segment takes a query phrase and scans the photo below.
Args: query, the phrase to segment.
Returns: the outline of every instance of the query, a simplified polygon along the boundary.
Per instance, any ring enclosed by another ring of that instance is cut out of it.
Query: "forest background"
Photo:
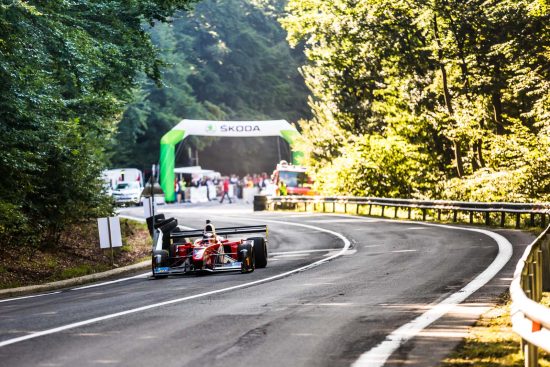
[[[109,213],[113,206],[101,192],[100,171],[110,165],[145,167],[157,161],[159,138],[184,117],[198,119],[286,119],[297,124],[304,135],[298,148],[306,153],[304,161],[316,181],[316,188],[321,194],[492,201],[550,201],[550,17],[545,0],[465,1],[451,0],[411,1],[395,0],[206,0],[193,4],[184,0],[52,1],[1,0],[0,5],[0,125],[3,139],[0,143],[0,239],[4,245],[23,243],[55,248],[63,231],[77,222]],[[224,150],[241,157],[264,157],[270,140],[251,142],[189,138],[186,143],[193,149]],[[227,171],[255,168],[241,158],[240,168],[227,166]]]

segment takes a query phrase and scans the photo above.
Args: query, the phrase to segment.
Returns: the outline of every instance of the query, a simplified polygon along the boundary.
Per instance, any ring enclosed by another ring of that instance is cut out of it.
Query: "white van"
[[[141,193],[143,189],[143,175],[140,170],[133,168],[119,168],[102,171],[102,176],[105,183],[106,192],[112,196],[117,204],[129,204],[140,205],[141,201]]]

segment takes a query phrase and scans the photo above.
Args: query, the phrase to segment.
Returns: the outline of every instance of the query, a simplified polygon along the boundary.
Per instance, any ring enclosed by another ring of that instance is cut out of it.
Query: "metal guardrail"
[[[407,219],[412,218],[412,209],[419,209],[422,213],[422,221],[426,220],[429,211],[436,212],[438,222],[444,212],[452,213],[452,221],[457,223],[459,213],[469,213],[469,223],[474,223],[475,213],[483,213],[485,225],[492,225],[491,213],[498,213],[501,227],[505,225],[507,214],[515,217],[515,228],[520,228],[522,215],[529,215],[529,224],[532,228],[538,223],[542,228],[546,227],[547,218],[550,214],[550,203],[515,203],[493,202],[489,203],[433,200],[397,199],[366,197],[351,197],[345,196],[333,197],[311,196],[278,196],[274,197],[256,196],[254,203],[255,210],[274,210],[278,207],[297,207],[303,204],[303,210],[308,211],[308,205],[313,205],[312,209],[332,212],[336,212],[337,206],[343,207],[343,212],[347,213],[350,204],[357,214],[361,213],[361,208],[368,205],[368,215],[372,215],[373,206],[381,207],[381,216],[385,215],[386,208],[394,208],[394,218],[398,218],[398,209],[407,209]]]
[[[469,222],[474,223],[474,213],[484,213],[485,225],[491,225],[491,213],[500,213],[500,226],[505,226],[507,214],[515,216],[515,228],[521,228],[521,215],[529,215],[529,225],[534,228],[538,216],[538,223],[542,228],[546,228],[547,218],[550,213],[550,203],[531,204],[494,202],[494,203],[447,201],[438,200],[434,201],[406,199],[394,199],[382,198],[299,196],[281,196],[277,197],[255,196],[254,203],[254,210],[299,209],[303,205],[303,210],[308,212],[308,205],[312,205],[311,210],[327,212],[327,204],[330,212],[337,212],[337,204],[347,214],[349,204],[355,210],[355,214],[360,214],[362,207],[368,205],[368,215],[371,215],[373,206],[381,206],[381,216],[383,216],[387,207],[394,208],[394,218],[398,218],[398,209],[407,209],[407,218],[411,219],[412,209],[419,209],[422,213],[422,220],[425,221],[429,210],[437,213],[437,220],[441,220],[442,212],[446,211],[453,214],[453,222],[457,222],[459,212],[469,213]],[[550,352],[550,309],[540,304],[543,291],[550,291],[550,225],[543,232],[525,251],[517,266],[510,288],[512,303],[512,314],[513,331],[521,336],[523,353],[526,367],[538,367],[538,347]]]
[[[514,332],[521,336],[522,340],[521,346],[524,356],[526,367],[538,366],[538,347],[550,352],[550,309],[540,304],[543,291],[550,291],[550,225],[532,244],[528,246],[517,265],[513,280],[510,286],[510,291],[512,302],[511,316]]]

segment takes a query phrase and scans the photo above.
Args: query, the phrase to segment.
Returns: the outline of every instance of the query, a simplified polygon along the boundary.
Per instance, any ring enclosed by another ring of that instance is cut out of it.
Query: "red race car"
[[[161,278],[173,274],[202,273],[225,271],[240,271],[244,273],[252,272],[256,268],[263,268],[267,266],[267,226],[263,225],[255,226],[229,227],[216,229],[208,219],[203,230],[182,230],[178,227],[176,218],[164,219],[163,214],[159,216],[151,217],[147,220],[153,238],[152,273],[155,278]],[[229,236],[258,233],[263,236],[244,238],[227,238]]]

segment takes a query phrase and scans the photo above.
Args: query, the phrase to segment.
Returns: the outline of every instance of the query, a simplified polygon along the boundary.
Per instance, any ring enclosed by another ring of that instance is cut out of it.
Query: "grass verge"
[[[523,357],[520,348],[520,337],[512,331],[510,315],[510,307],[511,303],[508,292],[505,294],[497,306],[481,316],[475,326],[471,329],[469,334],[455,352],[454,352],[442,362],[441,367],[497,367],[501,366],[510,367],[524,367]],[[550,354],[543,351],[539,351],[539,362],[541,367],[550,367]],[[550,306],[550,293],[546,293],[542,301],[545,305]]]
[[[26,246],[4,248],[0,247],[0,289],[4,289],[30,285],[35,285],[87,275],[115,268],[133,264],[150,258],[151,240],[145,224],[130,220],[121,218],[121,229],[123,240],[123,246],[113,250],[114,266],[111,265],[111,254],[109,249],[104,250],[99,248],[99,240],[96,220],[76,225],[62,235],[59,246],[54,249],[43,249]]]

